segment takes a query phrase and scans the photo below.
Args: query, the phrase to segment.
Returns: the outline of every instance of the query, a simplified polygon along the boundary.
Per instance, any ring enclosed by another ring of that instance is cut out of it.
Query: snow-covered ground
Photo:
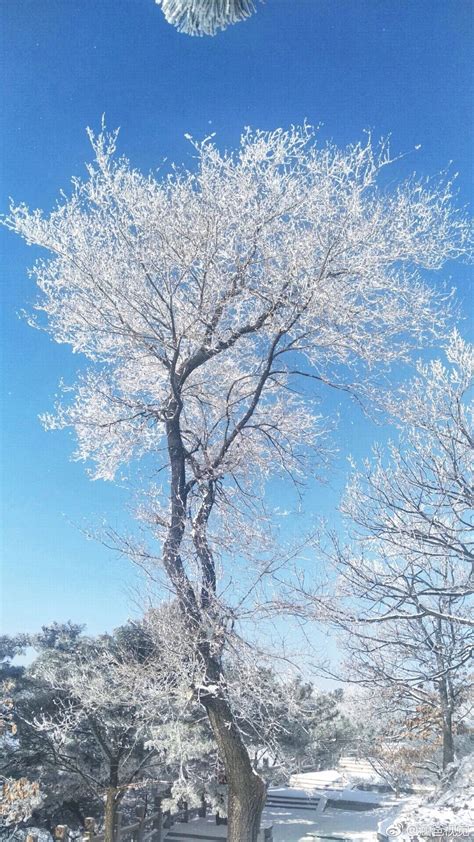
[[[302,772],[292,775],[290,779],[290,787],[295,788],[312,788],[321,789],[319,788],[338,786],[348,782],[344,778],[341,772],[335,769],[312,772]]]
[[[331,839],[343,838],[352,842],[374,842],[377,838],[377,825],[387,812],[387,807],[365,812],[360,812],[326,809],[321,815],[315,810],[299,810],[295,808],[265,808],[262,820],[263,825],[273,824],[273,842],[326,842]],[[190,821],[187,825],[175,824],[164,838],[170,842],[178,842],[188,838],[196,841],[200,838],[222,840],[226,839],[226,828],[222,826],[216,827],[211,818]]]
[[[284,806],[266,806],[263,816],[265,824],[269,823],[273,825],[273,842],[313,842],[321,840],[342,838],[356,842],[375,842],[379,822],[395,808],[399,810],[399,805],[394,799],[378,793],[345,789],[325,789],[285,787],[269,789],[269,798],[285,800]],[[343,809],[325,806],[326,799],[354,802],[354,809]],[[376,808],[371,806],[375,804],[381,804]],[[305,798],[307,805],[303,810]],[[288,803],[293,799],[294,805]],[[319,802],[314,806],[316,798]]]
[[[338,842],[376,842],[378,831],[381,838],[394,839],[398,842],[411,842],[415,837],[420,840],[442,838],[440,827],[448,827],[448,837],[466,842],[474,841],[474,756],[464,758],[459,767],[449,768],[439,787],[423,800],[418,796],[411,796],[398,800],[386,794],[347,789],[340,790],[298,787],[279,787],[269,789],[269,800],[281,798],[282,806],[266,806],[263,815],[263,826],[273,825],[273,842]],[[181,842],[185,840],[214,839],[226,842],[226,826],[217,826],[211,816],[206,819],[196,819],[187,824],[174,825],[163,837],[171,842]],[[356,802],[355,809],[340,809],[324,806],[325,800],[322,796]],[[329,773],[324,780],[334,784],[334,779]],[[371,805],[377,802],[381,805],[375,808]],[[292,798],[295,804],[288,804]]]
[[[262,818],[262,826],[273,825],[273,842],[325,842],[341,839],[353,842],[376,842],[378,825],[388,815],[394,811],[398,812],[402,803],[377,793],[346,789],[317,791],[291,787],[270,788],[268,795],[268,801],[281,799],[283,803],[277,806],[266,806]],[[198,839],[201,832],[206,838],[226,839],[226,827],[216,827],[211,817],[206,820],[202,819],[191,822],[187,825],[174,825],[166,838],[178,842],[182,839],[189,838]],[[325,806],[328,797],[335,799],[354,802],[354,809],[343,809]],[[382,805],[374,809],[373,805],[377,802]],[[186,832],[192,832],[193,837],[187,837]]]
[[[414,797],[410,798],[394,817],[392,822],[383,822],[380,827],[381,832],[392,838],[396,838],[398,842],[408,842],[416,836],[419,840],[447,837],[469,841],[474,840],[474,753],[463,759],[458,766],[452,765],[448,767],[438,787],[424,800]]]
[[[378,825],[386,817],[393,812],[398,812],[402,803],[384,794],[348,789],[317,789],[289,787],[271,787],[268,792],[268,805],[265,809],[262,818],[262,826],[273,825],[273,842],[327,842],[332,839],[354,842],[376,842]],[[201,838],[226,840],[226,830],[224,826],[216,827],[211,817],[207,819],[195,820],[187,825],[174,825],[165,838],[176,842],[189,838],[196,840]],[[328,799],[352,802],[353,808],[341,809],[334,806],[326,806]],[[326,780],[332,779],[327,775]]]
[[[341,789],[323,788],[300,788],[292,787],[271,787],[268,791],[268,799],[272,796],[294,798],[320,798],[323,796],[329,799],[336,800],[346,800],[369,805],[374,804],[378,804],[393,800],[391,797],[384,793],[353,789],[349,787]]]
[[[341,757],[336,769],[325,769],[318,772],[297,772],[290,777],[290,787],[322,789],[329,786],[335,789],[347,788],[361,784],[383,785],[387,782],[373,769],[369,761],[353,757]]]
[[[306,810],[275,808],[266,808],[263,815],[265,823],[273,823],[273,842],[312,842],[340,837],[353,842],[376,842],[378,824],[388,812],[388,806],[376,809],[362,812],[327,808],[321,813]]]
[[[295,773],[290,778],[290,788],[310,788],[319,789],[327,787],[338,788],[351,788],[359,784],[383,785],[387,782],[366,761],[350,757],[340,758],[337,769]]]
[[[164,831],[163,838],[164,842],[200,842],[211,842],[212,839],[218,842],[224,842],[227,838],[227,830],[226,826],[222,825],[217,826],[214,819],[210,816],[206,818],[196,818],[192,819],[187,823],[179,823],[175,824],[169,829]],[[262,822],[262,829],[259,835],[259,842],[263,842],[264,834],[263,829],[266,825]]]

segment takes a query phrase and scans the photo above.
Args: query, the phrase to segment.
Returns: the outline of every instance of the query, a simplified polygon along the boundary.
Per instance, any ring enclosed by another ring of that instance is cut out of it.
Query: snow
[[[345,800],[359,803],[378,804],[392,800],[385,794],[360,790],[355,790],[350,788],[340,789],[335,789],[327,788],[321,789],[314,787],[309,788],[281,787],[275,788],[273,787],[268,790],[268,795],[306,798],[319,797],[322,795],[334,800]]]
[[[269,806],[264,809],[262,820],[262,827],[273,826],[273,842],[322,842],[343,837],[348,842],[376,842],[378,826],[387,815],[387,811],[399,810],[400,802],[389,801],[384,805],[374,809],[370,809],[375,796],[380,800],[381,796],[373,793],[350,790],[328,790],[315,792],[291,787],[276,787],[269,790],[269,796],[295,799],[295,806]],[[216,826],[211,816],[206,819],[197,819],[187,824],[173,825],[174,834],[180,831],[186,839],[186,831],[194,834],[201,832],[208,838],[213,838],[222,840],[226,838],[226,826]],[[314,804],[314,800],[326,795],[354,801],[367,803],[368,810],[348,810],[326,807],[322,813],[319,809],[320,805]],[[308,804],[304,809],[296,799],[306,799]]]
[[[387,800],[385,795],[381,795],[380,793],[360,790],[349,789],[335,790],[327,789],[323,792],[327,797],[336,800],[348,800],[360,803],[375,804],[379,804],[383,801]]]
[[[280,787],[271,787],[268,791],[268,795],[277,795],[281,796],[309,798],[313,796],[313,794],[318,797],[322,792],[313,788]]]
[[[330,786],[331,784],[342,783],[346,782],[341,773],[337,770],[324,770],[322,771],[314,772],[298,773],[291,776],[290,781],[290,786],[297,788],[301,787],[305,789],[308,788],[312,789]]]
[[[296,773],[290,777],[290,787],[309,789],[319,789],[329,787],[338,788],[352,788],[359,784],[386,785],[386,781],[374,770],[370,768],[368,762],[348,757],[342,758],[337,769]]]
[[[458,765],[451,764],[439,785],[428,798],[422,801],[418,798],[409,798],[403,807],[393,818],[392,823],[386,818],[380,824],[379,831],[388,837],[395,838],[400,842],[409,842],[415,834],[420,840],[443,835],[470,840],[474,840],[474,753],[463,759]],[[441,833],[440,828],[446,828],[444,834]],[[394,827],[400,831],[395,834]],[[387,833],[390,827],[392,832]]]
[[[342,774],[337,770],[323,770],[316,773],[311,773],[314,779],[315,775],[322,781],[329,783],[339,780],[342,780]]]
[[[273,825],[273,842],[318,842],[343,835],[348,842],[376,842],[378,825],[384,813],[383,809],[363,813],[339,810],[327,810],[321,815],[313,811],[283,808],[266,808],[263,813],[262,826]],[[173,839],[179,832],[183,834],[182,838],[186,840],[186,834],[192,832],[194,839],[199,839],[198,833],[202,833],[203,838],[221,840],[226,839],[226,826],[215,826],[213,818],[209,817],[205,819],[195,819],[186,824],[173,825]]]
[[[219,840],[226,840],[227,836],[227,827],[224,825],[216,825],[214,817],[209,816],[206,818],[195,818],[186,823],[182,822],[174,824],[170,829],[164,832],[163,839],[176,840],[178,842],[181,840],[191,839],[196,840],[202,839],[203,841],[212,839]],[[262,819],[262,830],[260,831],[259,838],[263,842],[263,829],[268,826],[268,822]]]
[[[376,840],[378,825],[386,815],[388,809],[394,808],[394,799],[375,793],[349,789],[335,790],[327,787],[323,790],[313,788],[279,787],[269,789],[269,796],[295,800],[295,806],[266,807],[263,815],[265,822],[273,825],[273,842],[307,842],[336,837],[343,835],[345,840],[356,842],[372,842]],[[325,807],[321,813],[322,800],[328,798],[366,804],[367,810],[354,810]],[[321,802],[312,809],[307,807],[303,808],[295,799],[306,798],[309,805],[317,797]],[[326,781],[334,782],[334,772],[326,774]],[[371,808],[375,804],[380,804],[383,797],[385,803],[379,807]]]
[[[263,815],[265,823],[270,822],[273,826],[273,842],[312,842],[343,835],[345,840],[353,842],[376,842],[378,824],[386,813],[386,808],[380,808],[376,810],[364,812],[359,812],[331,809],[327,808],[321,815],[315,811],[293,808],[266,808]]]

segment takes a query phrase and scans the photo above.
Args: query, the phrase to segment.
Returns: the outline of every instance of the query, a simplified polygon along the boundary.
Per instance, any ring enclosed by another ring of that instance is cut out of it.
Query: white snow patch
[[[474,754],[470,754],[459,763],[448,768],[439,785],[424,801],[412,797],[390,822],[386,819],[379,825],[379,832],[391,838],[396,838],[400,842],[409,842],[416,835],[420,841],[440,836],[470,840],[474,840]],[[393,829],[399,829],[397,834]]]

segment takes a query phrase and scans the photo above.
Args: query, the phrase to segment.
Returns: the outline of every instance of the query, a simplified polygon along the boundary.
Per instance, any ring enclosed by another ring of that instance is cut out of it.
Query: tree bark
[[[439,683],[439,692],[441,700],[442,726],[442,745],[443,757],[442,762],[444,770],[448,765],[454,761],[454,745],[452,721],[452,710],[450,702],[446,678],[444,676]]]
[[[438,617],[436,629],[436,637],[437,649],[436,658],[440,676],[437,684],[442,720],[442,764],[443,770],[454,761],[454,750],[453,727],[453,701],[449,674],[445,660],[441,654],[443,650],[442,627],[442,620]]]
[[[260,828],[261,817],[266,798],[266,786],[261,777],[253,770],[248,753],[233,718],[232,713],[226,702],[221,699],[209,697],[204,702],[219,751],[223,759],[228,787],[228,825],[227,838],[228,842],[256,842]]]
[[[116,832],[116,824],[118,800],[117,798],[118,792],[118,763],[115,759],[111,761],[109,776],[109,784],[106,791],[105,808],[104,835],[104,842],[115,842]]]
[[[104,842],[115,842],[115,830],[117,809],[116,796],[117,791],[115,786],[109,786],[106,791],[105,808],[104,838]]]
[[[443,718],[443,769],[445,769],[448,765],[454,761],[454,745],[452,729],[452,721],[451,712],[448,712]]]

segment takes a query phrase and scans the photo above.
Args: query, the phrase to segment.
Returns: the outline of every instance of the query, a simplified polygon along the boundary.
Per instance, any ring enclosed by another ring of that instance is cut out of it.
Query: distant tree
[[[251,0],[154,0],[161,7],[167,22],[175,26],[178,30],[190,35],[215,35],[218,31],[226,28],[230,25],[241,21],[249,17],[255,10],[255,3]]]
[[[392,729],[400,741],[423,741],[442,746],[442,768],[454,760],[456,731],[472,710],[469,700],[472,694],[473,678],[471,666],[473,638],[472,631],[440,619],[419,619],[415,621],[399,620],[386,621],[375,627],[367,624],[341,623],[346,632],[342,642],[345,658],[344,664],[346,677],[366,687],[373,686],[382,702],[386,690],[394,712],[401,715],[400,727]],[[382,703],[380,712],[386,709]]]
[[[354,724],[357,731],[357,741],[358,751],[369,760],[375,770],[397,791],[407,786],[437,782],[443,774],[443,728],[442,713],[436,691],[426,692],[425,697],[415,700],[408,698],[395,686],[387,682],[385,686],[378,686],[375,693],[370,681],[363,688],[359,702],[360,712],[354,711]],[[472,720],[469,697],[470,688],[467,688],[464,706],[459,705],[453,720],[453,738],[455,749],[455,761],[472,751],[472,739],[469,735],[469,724]]]
[[[97,156],[85,182],[75,180],[72,194],[48,216],[13,205],[6,225],[53,255],[37,264],[34,273],[42,294],[38,307],[52,336],[90,359],[91,367],[79,380],[68,406],[59,408],[50,426],[73,427],[78,439],[77,458],[96,462],[95,477],[113,479],[117,470],[139,456],[163,473],[163,485],[151,488],[140,513],[159,547],[123,546],[134,559],[163,572],[180,608],[182,641],[176,639],[176,652],[192,658],[199,681],[189,685],[208,715],[224,766],[229,788],[229,842],[256,842],[266,785],[252,766],[227,689],[225,662],[250,603],[272,566],[268,547],[274,516],[265,509],[263,490],[269,476],[287,477],[299,488],[324,451],[325,422],[308,387],[332,387],[370,395],[375,371],[407,357],[412,347],[444,330],[446,315],[442,300],[423,281],[420,270],[435,270],[468,250],[469,225],[452,207],[452,184],[410,180],[393,189],[377,177],[392,161],[386,146],[374,149],[370,140],[342,151],[331,145],[319,149],[310,127],[244,134],[238,151],[221,154],[210,140],[194,145],[197,159],[193,172],[174,169],[160,180],[134,171],[124,159],[113,159],[117,135],[90,136]]]
[[[36,634],[27,636],[27,643],[37,651],[47,653],[55,652],[74,653],[82,642],[81,637],[86,626],[68,621],[65,623],[54,622],[48,625],[43,626],[40,632]]]
[[[235,694],[234,702],[238,723],[249,751],[255,769],[259,770],[271,782],[286,782],[291,774],[304,767],[327,768],[335,764],[343,750],[344,742],[352,732],[349,721],[341,712],[342,691],[323,692],[315,690],[311,683],[288,677],[278,677],[270,667],[266,669],[256,665],[251,682],[237,665],[232,674],[232,687]]]

